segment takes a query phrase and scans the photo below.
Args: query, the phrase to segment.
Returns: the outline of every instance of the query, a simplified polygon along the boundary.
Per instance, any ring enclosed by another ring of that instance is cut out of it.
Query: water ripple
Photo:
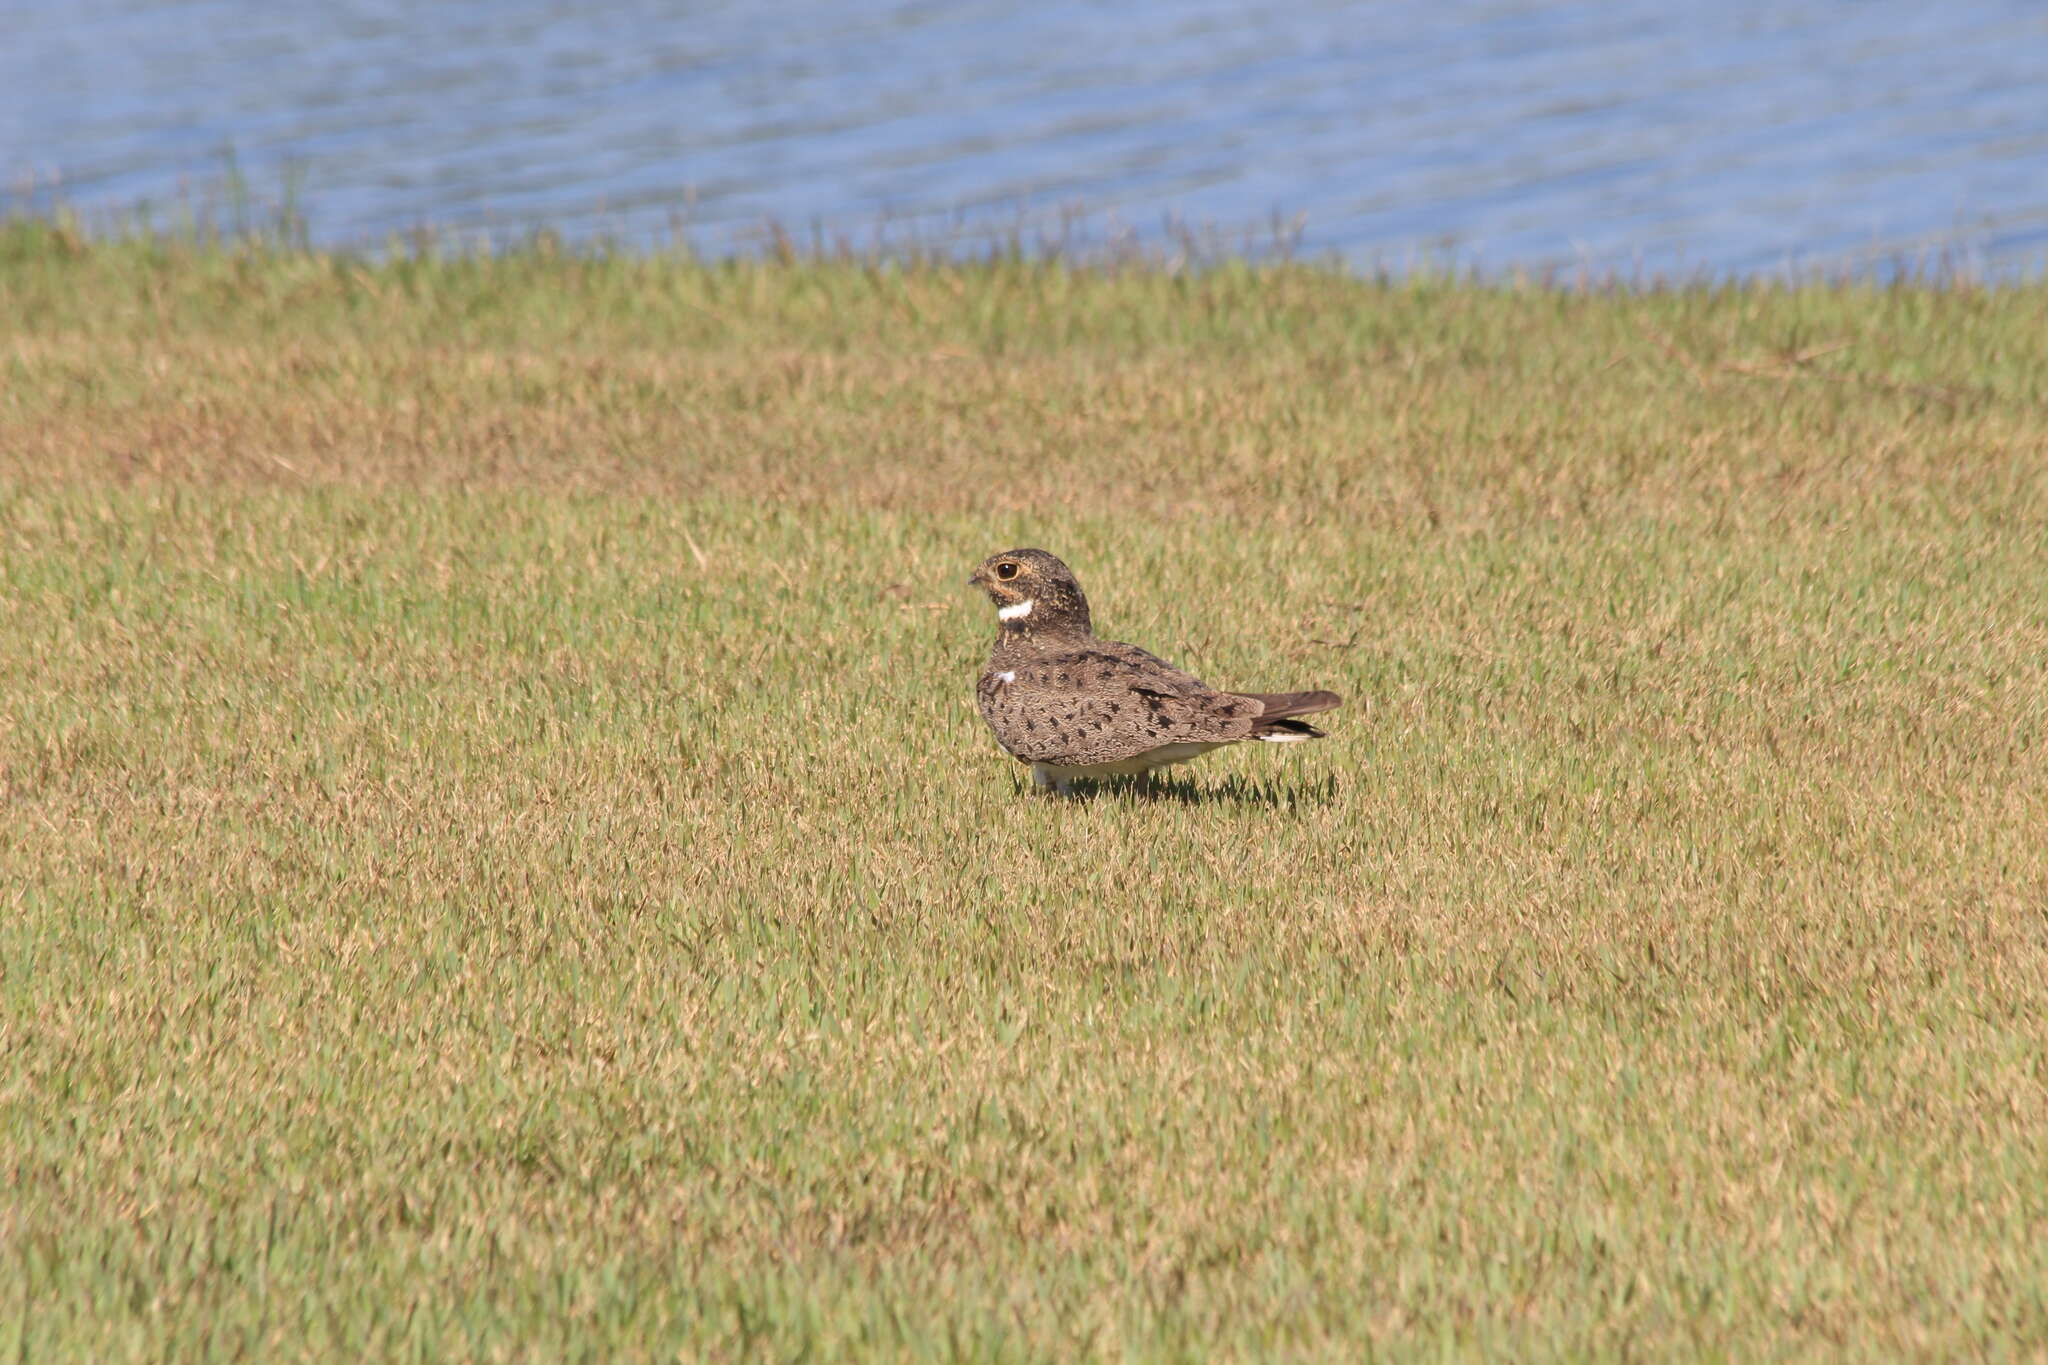
[[[700,250],[742,247],[770,220],[865,238],[881,226],[1046,224],[1075,202],[1153,237],[1173,218],[1235,235],[1301,214],[1303,248],[1394,266],[1429,255],[1487,269],[1546,265],[1753,272],[1947,250],[1990,270],[2038,267],[2048,247],[2048,15],[2032,0],[1738,2],[1718,7],[1493,0],[1310,1],[1282,8],[1230,0],[928,4],[549,4],[471,0],[425,6],[378,0],[286,7],[241,0],[34,0],[14,6],[0,58],[0,168],[10,206],[42,210],[59,201],[102,213],[216,194],[227,152],[260,195],[293,185],[317,240],[354,245],[427,224],[511,237],[538,225],[652,243],[683,222]]]

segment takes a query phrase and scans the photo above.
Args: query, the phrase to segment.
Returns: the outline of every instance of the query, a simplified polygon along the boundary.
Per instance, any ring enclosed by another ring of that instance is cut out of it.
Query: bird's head
[[[997,616],[1006,629],[1027,632],[1055,629],[1090,630],[1089,608],[1081,587],[1072,572],[1060,559],[1041,549],[1019,548],[991,556],[981,564],[967,582],[984,590],[997,608]]]

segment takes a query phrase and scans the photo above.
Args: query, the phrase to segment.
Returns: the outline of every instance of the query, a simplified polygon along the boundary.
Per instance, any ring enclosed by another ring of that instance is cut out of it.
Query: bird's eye
[[[996,575],[1000,580],[1007,581],[1015,579],[1019,572],[1019,567],[1016,563],[1004,562],[996,566]]]

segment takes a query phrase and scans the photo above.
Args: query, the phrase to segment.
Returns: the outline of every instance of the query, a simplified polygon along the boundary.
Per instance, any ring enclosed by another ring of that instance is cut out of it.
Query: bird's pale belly
[[[1077,778],[1086,779],[1140,774],[1157,767],[1187,761],[1222,746],[1218,743],[1200,742],[1181,742],[1166,744],[1127,758],[1094,764],[1072,765],[1037,763],[1032,764],[1033,776],[1043,785],[1067,782]]]

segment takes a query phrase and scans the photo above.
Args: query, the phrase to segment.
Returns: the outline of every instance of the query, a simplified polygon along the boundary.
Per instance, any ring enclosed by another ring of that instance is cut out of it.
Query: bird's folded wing
[[[1263,709],[1261,699],[1216,691],[1196,677],[1137,646],[1119,642],[1104,642],[1098,650],[1087,652],[1101,687],[1125,692],[1125,700],[1137,702],[1143,735],[1160,743],[1225,742],[1246,738]]]
[[[1216,692],[1150,656],[1136,659],[1091,649],[1028,663],[984,683],[983,704],[1006,750],[1028,761],[1077,764],[1113,761],[1176,742],[1222,743],[1249,737],[1262,705],[1252,698]]]
[[[1261,713],[1260,704],[1252,698],[1207,690],[1182,695],[1165,695],[1139,687],[1132,690],[1143,708],[1148,732],[1158,736],[1161,742],[1228,742],[1246,738]]]

